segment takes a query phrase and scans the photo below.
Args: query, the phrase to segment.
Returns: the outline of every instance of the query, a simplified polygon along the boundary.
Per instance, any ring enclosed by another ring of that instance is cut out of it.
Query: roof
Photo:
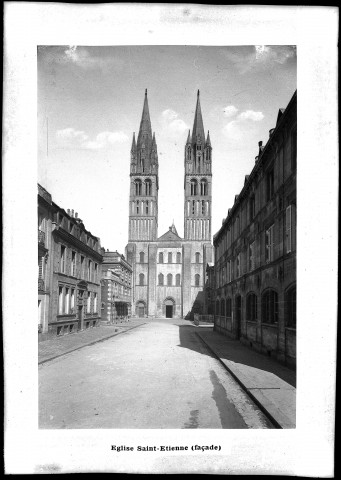
[[[169,226],[169,230],[156,240],[159,241],[177,241],[182,240],[180,236],[179,237],[173,222],[173,224],[170,228]]]

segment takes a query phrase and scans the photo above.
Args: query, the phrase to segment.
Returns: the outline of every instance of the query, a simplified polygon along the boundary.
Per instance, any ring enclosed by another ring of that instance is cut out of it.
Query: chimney
[[[78,213],[76,211],[75,215],[75,218],[78,218]]]
[[[74,216],[74,211],[72,208],[71,213],[72,219]]]
[[[67,209],[67,212],[69,216],[70,214],[70,209]]]

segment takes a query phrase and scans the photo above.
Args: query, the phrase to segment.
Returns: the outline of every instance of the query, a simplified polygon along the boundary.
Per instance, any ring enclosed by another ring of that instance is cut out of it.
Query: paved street
[[[197,329],[187,321],[171,319],[151,321],[127,332],[62,356],[39,366],[39,428],[172,428],[176,429],[199,428],[274,428],[271,424],[195,333]]]

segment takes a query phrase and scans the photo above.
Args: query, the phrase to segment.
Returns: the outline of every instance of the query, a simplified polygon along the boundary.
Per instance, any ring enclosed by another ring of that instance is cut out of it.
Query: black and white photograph
[[[328,176],[337,179],[336,109],[330,111],[329,143],[319,130],[309,134],[313,115],[328,116],[320,107],[336,100],[336,58],[328,49],[323,81],[330,86],[328,102],[310,99],[302,79],[307,48],[296,31],[306,12],[333,21],[329,44],[336,40],[337,9],[308,10],[313,7],[282,9],[289,26],[279,40],[255,27],[262,12],[274,31],[284,21],[276,7],[210,7],[202,5],[96,5],[45,5],[40,9],[28,2],[25,9],[7,2],[7,25],[20,25],[23,20],[16,12],[36,13],[42,34],[32,35],[29,47],[30,80],[21,88],[35,92],[27,99],[32,107],[21,112],[10,77],[21,55],[12,33],[5,47],[5,111],[8,121],[5,131],[5,240],[15,236],[12,219],[22,201],[21,217],[28,228],[26,242],[20,237],[20,264],[31,294],[24,320],[15,321],[16,333],[8,330],[8,308],[5,312],[5,455],[8,473],[127,473],[300,474],[324,477],[332,476],[336,317],[333,311],[325,314],[331,340],[328,353],[316,367],[308,360],[321,341],[311,325],[320,323],[314,304],[314,260],[306,253],[314,250],[313,241],[330,241],[322,275],[327,275],[337,249],[337,221],[331,238],[314,238],[316,220],[306,196],[322,193]],[[311,426],[310,408],[322,408],[320,447],[313,445],[298,460],[296,449]],[[19,467],[13,459],[13,440],[19,426],[33,433],[32,456]],[[68,18],[66,32],[47,31],[54,12],[56,21],[79,15],[76,38]],[[331,149],[325,167],[317,177],[312,139],[321,151]],[[337,219],[337,192],[330,183],[326,191],[331,217]],[[26,168],[14,148],[30,133]],[[5,263],[5,300],[12,301],[14,282]],[[168,23],[179,30],[179,37],[171,41],[167,27],[163,39],[156,31]],[[325,454],[318,467],[306,466],[314,448]],[[9,403],[11,397],[22,417],[21,404],[25,402],[28,416],[22,424]],[[240,43],[238,31],[246,20],[253,32]],[[232,30],[223,43],[218,30],[227,31],[218,15],[222,14]],[[26,390],[17,377],[9,379],[18,367],[30,386]],[[14,199],[13,180],[20,173],[18,183],[27,185]],[[328,371],[325,398],[317,378]],[[24,129],[18,133],[13,122],[13,111]],[[332,308],[335,293],[332,287],[327,294]],[[4,248],[12,254],[14,246],[10,239]],[[219,27],[215,37],[211,30],[215,21]],[[145,21],[149,9],[154,20]],[[20,333],[21,322],[30,324]],[[35,282],[38,261],[38,291]],[[197,35],[186,35],[186,27]],[[335,270],[330,277],[336,285]]]

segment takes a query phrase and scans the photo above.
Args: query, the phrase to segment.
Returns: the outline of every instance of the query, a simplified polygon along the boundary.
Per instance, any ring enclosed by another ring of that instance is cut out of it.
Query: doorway
[[[168,297],[164,300],[164,304],[162,309],[164,314],[166,318],[173,318],[175,314],[175,301],[172,297]]]
[[[144,318],[146,313],[146,309],[145,305],[141,300],[137,305],[137,314],[139,318]]]

